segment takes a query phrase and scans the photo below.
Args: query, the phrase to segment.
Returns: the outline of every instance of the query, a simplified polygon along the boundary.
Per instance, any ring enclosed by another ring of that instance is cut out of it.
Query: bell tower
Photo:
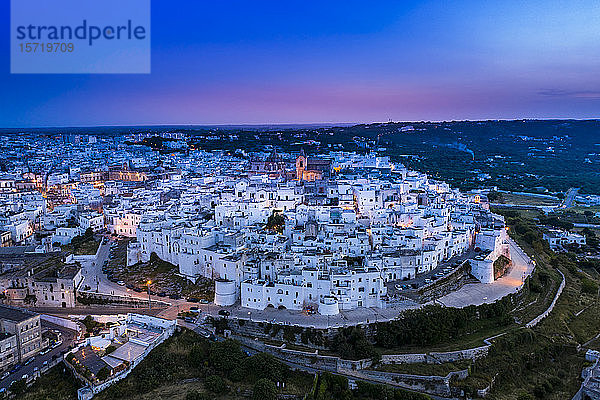
[[[306,165],[307,161],[305,153],[303,149],[301,149],[301,151],[299,155],[296,160],[296,176],[297,180],[302,181],[304,176],[304,172],[306,168]]]

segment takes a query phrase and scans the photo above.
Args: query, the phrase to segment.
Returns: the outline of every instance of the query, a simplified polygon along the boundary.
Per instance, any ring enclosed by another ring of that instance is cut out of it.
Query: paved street
[[[512,239],[509,239],[510,252],[513,265],[509,272],[504,276],[490,284],[476,283],[466,285],[458,290],[440,298],[432,303],[440,303],[449,307],[464,307],[470,305],[479,305],[485,303],[492,303],[501,298],[515,291],[522,286],[524,279],[532,273],[534,266],[527,255],[516,245]]]
[[[570,208],[573,204],[574,200],[580,189],[578,188],[570,188],[567,192],[565,198],[561,204],[560,208]]]
[[[148,301],[148,293],[139,293],[113,282],[108,279],[107,275],[102,272],[102,267],[109,258],[111,253],[111,244],[115,241],[105,239],[105,242],[100,246],[100,250],[97,261],[93,262],[89,261],[82,264],[82,274],[85,280],[80,287],[90,286],[92,292],[107,294],[132,298]],[[153,302],[153,307],[155,301],[165,303],[167,308],[161,307],[158,316],[169,319],[175,319],[179,311],[185,311],[198,304],[188,302],[184,299],[180,299],[176,300],[164,297],[154,296],[150,296]],[[123,309],[127,312],[139,312],[144,313],[157,314],[157,312],[153,311],[147,312],[142,309],[123,307],[93,307],[101,310],[106,313],[113,314],[118,313],[118,309]],[[87,313],[96,314],[100,313],[91,310]]]
[[[42,320],[42,331],[46,329],[59,330],[62,335],[62,344],[45,355],[40,355],[36,356],[33,362],[25,366],[21,366],[18,370],[12,373],[6,378],[0,381],[0,388],[8,388],[12,382],[22,379],[23,375],[27,375],[30,379],[33,375],[34,367],[41,371],[43,367],[43,364],[46,360],[49,364],[50,361],[60,356],[67,351],[68,347],[72,345],[76,339],[77,332],[71,330]]]
[[[131,307],[115,306],[108,306],[99,305],[95,306],[78,306],[74,308],[63,308],[41,307],[31,308],[31,310],[38,313],[67,317],[71,315],[77,316],[82,315],[90,315],[119,314],[136,313],[150,315],[156,315],[165,310],[165,308],[155,308],[149,309],[146,307],[135,308]]]
[[[94,262],[91,261],[82,263],[82,274],[84,277],[83,288],[87,285],[91,287],[91,291],[102,293],[118,295],[129,297],[134,297],[145,298],[144,294],[131,291],[129,291],[124,287],[110,281],[102,271],[102,266],[110,258],[110,246],[112,242],[106,240],[100,246],[98,259]]]

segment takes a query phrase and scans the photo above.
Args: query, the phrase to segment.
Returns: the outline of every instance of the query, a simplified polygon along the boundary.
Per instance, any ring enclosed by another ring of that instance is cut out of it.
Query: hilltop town
[[[422,388],[423,382],[438,378],[392,378],[393,366],[399,358],[411,364],[484,361],[491,344],[463,349],[457,331],[470,343],[485,339],[482,332],[506,333],[514,324],[534,327],[549,314],[562,291],[559,272],[535,265],[545,251],[577,255],[583,260],[598,251],[594,227],[593,198],[572,188],[562,199],[550,194],[509,192],[494,186],[463,190],[419,170],[409,168],[374,143],[352,151],[341,146],[316,147],[310,141],[289,146],[264,145],[251,150],[199,149],[198,136],[179,131],[147,132],[134,131],[107,134],[54,133],[1,136],[0,218],[0,284],[4,314],[9,322],[13,313],[39,319],[26,354],[13,353],[0,386],[16,394],[21,381],[30,386],[63,359],[80,384],[79,398],[91,398],[124,380],[159,345],[186,328],[215,343],[231,337],[248,352],[268,353],[283,361],[343,374],[353,381],[369,380],[435,395],[457,395],[478,386],[465,371],[453,385],[445,380]],[[402,351],[413,341],[436,346],[445,341],[462,350],[439,353],[433,360],[399,354],[379,356],[374,347]],[[418,339],[425,320],[400,328],[396,325],[419,315],[457,320],[439,327],[439,335]],[[536,231],[520,219],[528,210],[539,213]],[[312,357],[312,351],[330,351],[340,358]],[[576,203],[586,213],[568,214]],[[598,289],[592,278],[585,293]],[[529,297],[547,289],[547,296]],[[8,343],[16,337],[6,330]],[[583,217],[588,224],[573,225]],[[398,337],[398,328],[410,332]]]

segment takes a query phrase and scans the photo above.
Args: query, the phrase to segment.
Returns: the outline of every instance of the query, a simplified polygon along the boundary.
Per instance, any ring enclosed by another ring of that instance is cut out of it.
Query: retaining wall
[[[488,345],[478,347],[469,349],[447,352],[438,352],[406,354],[382,355],[380,362],[384,364],[401,364],[424,363],[435,364],[460,361],[465,360],[476,360],[487,356],[490,346]]]
[[[41,314],[40,317],[41,319],[60,326],[79,332],[81,332],[81,326],[76,322],[69,319],[45,314]]]
[[[540,322],[549,315],[552,311],[566,284],[566,279],[564,275],[561,271],[557,269],[563,279],[553,300],[548,309],[528,323],[526,325],[527,328],[531,328],[536,326]]]

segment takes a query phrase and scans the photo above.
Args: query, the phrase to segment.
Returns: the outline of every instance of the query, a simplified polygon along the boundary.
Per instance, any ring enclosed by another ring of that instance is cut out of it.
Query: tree
[[[196,343],[191,347],[190,352],[188,358],[190,365],[194,367],[199,367],[203,365],[207,361],[209,357],[209,353],[208,348],[204,343]]]
[[[284,216],[280,214],[273,211],[272,215],[268,217],[267,223],[266,225],[267,229],[274,231],[277,231],[278,233],[282,233],[285,222],[285,220]]]
[[[511,260],[505,256],[501,255],[494,261],[493,265],[494,271],[494,275],[495,279],[499,278],[500,277],[504,274],[511,263]]]
[[[195,391],[191,391],[186,394],[185,400],[213,400],[211,399],[215,398],[207,393]]]
[[[19,398],[25,392],[27,385],[26,386],[26,381],[25,379],[21,379],[17,381],[15,381],[10,385],[9,389],[12,394],[17,398]]]
[[[211,375],[206,378],[204,383],[206,390],[216,394],[221,394],[227,392],[227,386],[224,380],[220,376],[216,375]]]
[[[82,321],[85,326],[87,331],[90,332],[94,330],[97,326],[98,324],[99,323],[95,321],[91,315],[87,315]]]
[[[287,367],[270,354],[264,353],[259,353],[245,360],[247,366],[246,369],[248,373],[253,374],[257,379],[261,379],[265,378],[274,381],[283,381]]]
[[[103,381],[105,381],[108,377],[110,373],[109,369],[106,367],[102,367],[98,372],[96,375],[97,379],[102,382]]]
[[[240,343],[231,339],[228,339],[222,342],[213,342],[210,347],[209,358],[210,364],[218,371],[228,373],[231,371],[243,360],[244,356],[239,344]]]
[[[523,391],[518,396],[517,400],[534,400],[534,396],[528,393]]]
[[[377,354],[372,343],[368,341],[363,330],[357,327],[349,327],[340,330],[338,334],[334,338],[331,348],[339,354],[341,358],[352,359],[358,359],[371,358]]]
[[[253,391],[252,400],[276,400],[277,396],[277,389],[274,383],[268,379],[262,379],[258,380],[254,386]]]
[[[490,202],[502,202],[503,200],[503,196],[501,193],[494,191],[492,191],[488,193],[487,197]]]

